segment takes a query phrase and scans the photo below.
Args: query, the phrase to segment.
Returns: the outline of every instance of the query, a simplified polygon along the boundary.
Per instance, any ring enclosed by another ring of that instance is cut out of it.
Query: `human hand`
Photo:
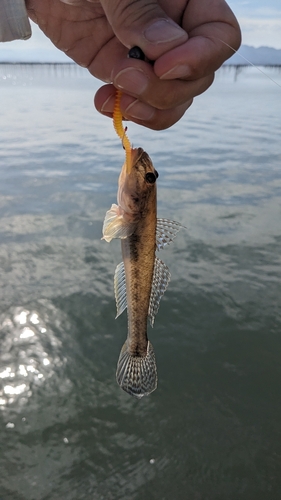
[[[224,0],[171,0],[141,0],[134,2],[127,0],[43,0],[27,0],[27,7],[30,16],[58,48],[62,50],[80,65],[86,67],[96,77],[109,84],[101,87],[95,97],[96,108],[106,116],[112,116],[115,97],[115,88],[122,89],[121,110],[125,118],[153,129],[163,129],[172,125],[180,119],[192,102],[193,98],[206,90],[213,81],[214,73],[233,52],[228,46],[237,49],[240,43],[240,30],[234,15]],[[155,61],[154,66],[144,61],[127,58],[128,50],[134,46],[139,46],[148,58]]]

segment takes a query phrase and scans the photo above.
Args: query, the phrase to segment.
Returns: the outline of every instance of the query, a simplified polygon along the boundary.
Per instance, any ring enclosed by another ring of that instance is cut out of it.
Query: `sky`
[[[239,21],[242,31],[242,44],[257,47],[266,46],[281,49],[281,0],[228,0],[228,3],[234,12]],[[5,43],[0,43],[0,61],[16,61],[59,62],[69,62],[69,58],[63,53],[54,47],[37,26],[32,23],[32,38],[26,41],[16,41]]]
[[[228,3],[237,17],[241,27],[242,33],[242,43],[245,45],[250,45],[254,47],[266,46],[281,49],[281,0],[228,0]]]

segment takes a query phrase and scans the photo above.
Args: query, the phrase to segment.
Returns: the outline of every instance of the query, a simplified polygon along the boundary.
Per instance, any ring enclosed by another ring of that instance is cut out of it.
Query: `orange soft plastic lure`
[[[129,140],[126,134],[126,131],[123,126],[122,118],[122,114],[120,108],[120,100],[122,94],[120,90],[117,90],[116,93],[115,104],[113,114],[113,123],[115,131],[122,141],[122,144],[125,150],[126,154],[126,170],[128,174],[131,169],[131,145]]]

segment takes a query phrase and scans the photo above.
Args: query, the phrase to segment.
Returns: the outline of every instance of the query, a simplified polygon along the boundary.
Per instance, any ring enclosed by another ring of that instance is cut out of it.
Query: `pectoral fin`
[[[121,209],[116,204],[112,204],[111,208],[106,213],[103,226],[103,239],[109,242],[114,238],[124,239],[131,235],[134,231],[135,227],[135,223],[130,222],[126,221],[123,214]]]
[[[155,257],[154,269],[153,274],[153,279],[151,291],[150,301],[148,315],[150,320],[151,326],[153,326],[155,318],[159,308],[160,301],[168,286],[171,274],[167,266],[157,257]]]
[[[127,304],[126,283],[124,263],[122,261],[121,263],[117,265],[115,272],[114,279],[114,289],[116,302],[117,312],[115,320],[126,308]]]
[[[159,250],[163,248],[167,245],[172,241],[173,241],[177,234],[180,229],[184,227],[180,223],[166,219],[160,218],[162,219],[157,219],[156,234],[156,241],[157,249]]]

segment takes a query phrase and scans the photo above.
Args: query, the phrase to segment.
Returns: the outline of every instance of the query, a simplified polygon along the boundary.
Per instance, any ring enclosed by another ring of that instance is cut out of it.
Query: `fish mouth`
[[[133,168],[137,163],[140,159],[143,153],[144,152],[142,148],[131,148],[130,150],[130,154],[126,154],[125,169],[127,175],[128,175],[132,172]]]
[[[130,151],[126,150],[126,154],[125,167],[126,175],[129,175],[131,172],[133,167],[134,161],[134,154],[135,150],[134,148],[130,148]]]
[[[129,151],[127,148],[126,151],[126,155],[125,166],[126,174],[128,175],[130,174],[132,170],[133,164],[132,156],[134,149],[130,148]]]
[[[131,151],[131,161],[130,170],[136,165],[141,158],[144,153],[144,150],[140,147],[138,148],[132,148]]]
[[[158,176],[154,168],[151,160],[148,154],[140,147],[136,148],[131,148],[129,158],[127,156],[125,162],[123,166],[123,171],[125,175],[130,175],[133,170],[140,171],[140,165],[144,173],[150,172],[155,173],[157,179]]]

